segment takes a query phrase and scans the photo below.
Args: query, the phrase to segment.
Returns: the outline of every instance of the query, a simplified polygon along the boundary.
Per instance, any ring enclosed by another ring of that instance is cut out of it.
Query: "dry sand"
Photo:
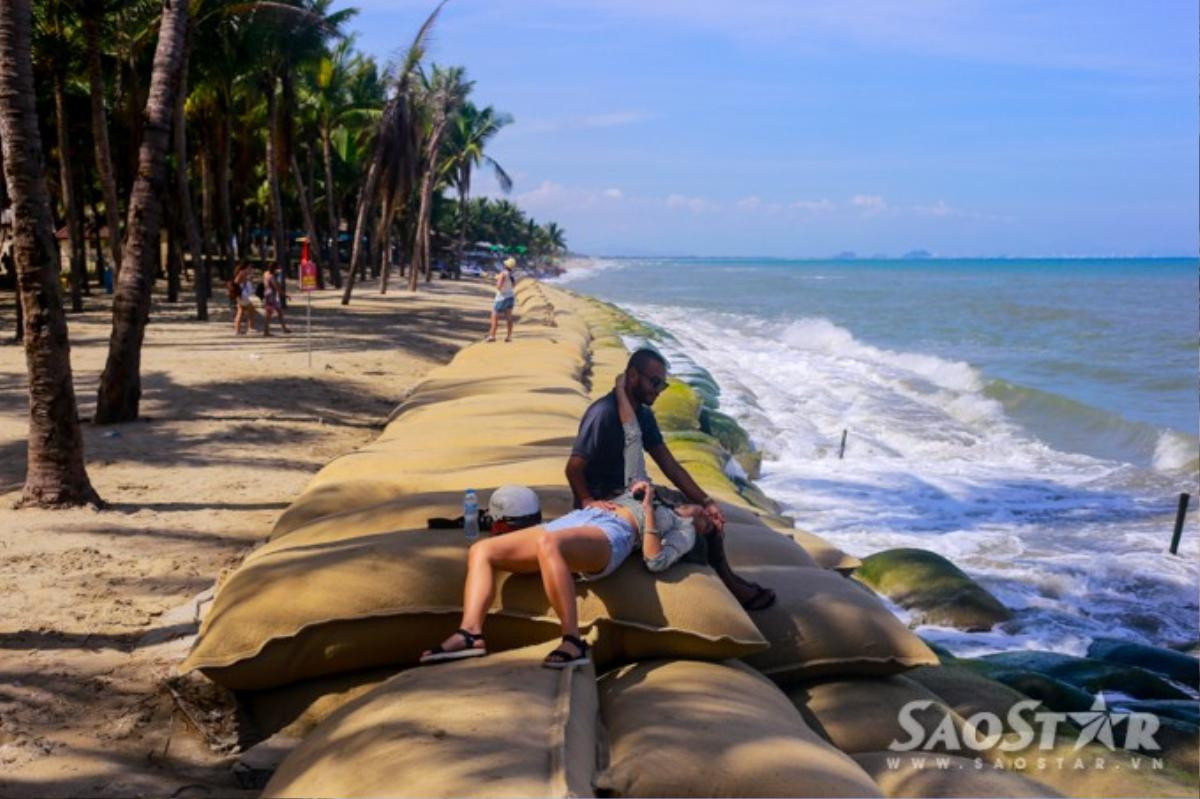
[[[291,336],[234,336],[223,293],[214,296],[211,321],[195,322],[190,304],[155,304],[143,351],[141,421],[108,427],[83,424],[88,473],[108,508],[58,511],[12,510],[24,476],[27,399],[23,348],[9,344],[15,321],[11,293],[0,303],[0,478],[0,796],[245,796],[230,770],[234,758],[214,754],[177,708],[166,685],[195,628],[193,600],[265,536],[276,517],[323,464],[374,439],[389,412],[422,375],[486,332],[490,280],[434,281],[414,296],[402,289],[381,297],[374,281],[358,286],[350,308],[343,308],[334,290],[313,295],[312,369],[304,345],[304,299],[294,294],[288,314]],[[86,312],[68,317],[76,388],[82,418],[91,417],[111,326],[107,296],[88,297]]]

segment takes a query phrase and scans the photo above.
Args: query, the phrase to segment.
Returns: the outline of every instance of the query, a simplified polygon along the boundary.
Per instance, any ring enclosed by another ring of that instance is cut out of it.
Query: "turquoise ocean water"
[[[613,302],[665,331],[656,343],[681,368],[690,363],[708,370],[721,386],[720,409],[738,418],[765,454],[761,485],[806,529],[821,533],[857,556],[896,546],[923,546],[948,556],[1017,611],[1015,621],[991,633],[973,634],[924,627],[923,632],[963,655],[1025,645],[1081,654],[1093,636],[1114,635],[1161,645],[1196,641],[1200,581],[1200,529],[1190,513],[1179,558],[1166,555],[1179,492],[1191,492],[1196,506],[1200,413],[1197,387],[1200,321],[1197,261],[1189,259],[808,260],[804,259],[596,259],[560,280],[565,287]],[[845,458],[837,459],[842,430],[848,431]]]

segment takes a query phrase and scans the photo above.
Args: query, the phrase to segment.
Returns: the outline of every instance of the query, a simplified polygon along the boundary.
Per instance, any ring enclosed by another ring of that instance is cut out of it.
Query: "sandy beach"
[[[288,313],[291,335],[235,337],[223,296],[215,295],[209,323],[195,322],[191,304],[166,305],[157,294],[143,350],[142,420],[112,427],[83,426],[89,475],[108,508],[58,511],[12,510],[24,476],[27,423],[24,349],[10,344],[0,347],[0,605],[0,796],[205,796],[238,794],[229,759],[213,753],[175,706],[163,682],[182,656],[197,613],[190,602],[265,537],[273,522],[319,467],[375,438],[389,412],[421,376],[486,331],[489,286],[469,279],[425,284],[416,295],[394,289],[381,296],[373,280],[358,286],[350,307],[340,306],[338,291],[317,292],[312,301],[312,369],[308,365],[302,296],[294,295]],[[92,296],[84,313],[69,316],[72,362],[81,417],[91,416],[111,325],[106,296]],[[4,295],[0,325],[7,340],[14,322],[11,295]]]

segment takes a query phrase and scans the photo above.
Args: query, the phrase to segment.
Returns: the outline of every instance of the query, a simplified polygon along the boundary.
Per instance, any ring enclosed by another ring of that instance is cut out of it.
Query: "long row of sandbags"
[[[602,308],[528,281],[518,287],[520,322],[513,344],[474,344],[416,386],[373,444],[329,464],[279,520],[270,539],[223,582],[184,669],[197,669],[229,688],[250,690],[305,739],[278,770],[266,793],[272,796],[498,796],[531,795],[702,796],[1053,795],[1052,788],[1009,773],[958,768],[928,774],[907,761],[895,767],[886,759],[900,699],[922,689],[951,714],[969,710],[946,697],[962,685],[924,687],[894,674],[940,674],[935,654],[893,616],[870,590],[842,575],[857,561],[816,536],[779,528],[778,518],[730,493],[726,498],[727,552],[738,571],[777,590],[778,602],[770,609],[748,616],[708,568],[685,564],[653,576],[633,557],[607,580],[579,585],[580,621],[594,647],[594,667],[558,674],[537,666],[560,631],[536,576],[503,576],[485,630],[491,655],[476,661],[411,670],[420,651],[449,634],[459,619],[467,543],[459,530],[427,530],[426,518],[459,515],[463,490],[474,487],[483,503],[499,484],[522,483],[537,489],[548,519],[564,513],[571,503],[562,469],[587,402],[605,393],[628,356]]]
[[[522,312],[554,323],[522,325],[512,345],[482,343],[467,348],[415,388],[376,442],[328,464],[281,518],[270,539],[224,581],[183,669],[198,669],[228,688],[255,690],[374,667],[414,665],[421,650],[450,632],[461,610],[466,541],[455,531],[425,529],[427,518],[456,515],[464,489],[476,488],[485,502],[491,489],[506,483],[530,484],[540,493],[547,518],[566,512],[571,501],[562,472],[579,419],[601,382],[609,384],[626,355],[616,344],[594,345],[588,320],[565,301],[551,307],[537,283],[522,283]],[[580,619],[597,633],[595,657],[602,666],[655,657],[748,658],[769,674],[817,675],[846,667],[857,673],[886,673],[932,661],[932,654],[866,591],[823,570],[803,546],[760,523],[751,507],[728,505],[730,560],[740,569],[792,567],[801,571],[766,578],[784,581],[778,606],[759,617],[776,639],[772,647],[709,569],[685,564],[656,579],[634,558],[609,579],[580,589]],[[503,578],[489,622],[489,645],[497,651],[553,638],[558,627],[535,575]],[[861,640],[829,636],[853,617],[865,618]],[[828,549],[810,544],[822,558]]]

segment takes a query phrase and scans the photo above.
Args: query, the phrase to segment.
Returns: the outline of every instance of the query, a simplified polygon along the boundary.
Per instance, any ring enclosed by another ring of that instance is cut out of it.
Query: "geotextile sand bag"
[[[736,569],[764,566],[785,566],[811,568],[820,568],[811,556],[790,537],[763,524],[726,525],[724,540],[725,551],[730,564]]]
[[[357,510],[322,516],[295,527],[288,524],[288,514],[281,518],[271,536],[271,540],[287,535],[297,537],[289,540],[288,546],[307,540],[325,542],[375,533],[424,528],[432,518],[455,519],[463,514],[463,491],[436,491],[400,496]],[[561,484],[528,486],[538,495],[544,520],[563,516],[572,509],[573,498],[569,488]],[[488,508],[493,489],[479,488],[476,492],[480,509]],[[249,557],[253,557],[265,548],[251,551]],[[297,501],[299,508],[303,510],[305,499]]]
[[[405,400],[397,409],[392,418],[417,407],[470,396],[492,396],[502,401],[503,396],[521,393],[534,394],[559,394],[583,396],[583,387],[575,377],[544,374],[526,375],[497,374],[484,376],[469,373],[461,374],[457,372],[428,378],[412,389]]]
[[[754,621],[771,646],[768,651],[746,658],[747,663],[782,684],[832,675],[885,676],[923,665],[935,665],[939,662],[934,652],[900,622],[870,591],[835,572],[824,569],[792,567],[755,567],[740,569],[740,576],[773,589],[777,596],[776,604],[753,615]]]
[[[327,467],[316,475],[309,484],[308,489],[366,478],[392,486],[393,497],[435,491],[457,491],[461,493],[470,488],[480,491],[512,483],[523,485],[548,485],[558,482],[565,482],[564,472],[565,458],[557,454],[527,458],[513,457],[500,462],[441,469],[434,471],[388,469],[386,456],[350,460],[343,465]]]
[[[654,661],[623,667],[604,676],[599,683],[600,712],[608,740],[607,768],[597,775],[596,786],[620,797],[698,797],[721,796],[750,797],[861,797],[881,795],[873,781],[846,755],[834,749],[813,732],[773,684],[745,667],[690,661]]]
[[[313,486],[337,482],[344,477],[354,479],[362,475],[377,475],[409,486],[413,485],[412,478],[418,475],[443,475],[474,469],[510,466],[523,471],[529,462],[541,459],[551,459],[565,463],[565,450],[560,446],[516,445],[493,445],[464,442],[460,445],[450,444],[446,447],[420,448],[405,446],[406,441],[396,440],[392,442],[377,442],[332,460],[312,482]],[[438,485],[421,486],[427,491],[445,487]],[[479,488],[494,486],[482,483]]]
[[[414,665],[420,653],[450,634],[458,625],[466,567],[466,544],[459,530],[414,530],[347,537],[331,526],[326,542],[298,532],[272,541],[248,558],[221,586],[182,670],[202,669],[212,680],[233,689],[258,690],[319,676],[389,665]],[[709,569],[683,563],[661,578],[650,573],[633,557],[607,579],[578,586],[578,609],[581,626],[596,629],[596,662],[607,663],[650,657],[686,657],[718,659],[748,655],[767,647],[753,623]],[[499,573],[495,600],[484,627],[489,651],[512,649],[558,637],[561,631],[537,574],[515,575]]]
[[[596,746],[596,678],[591,666],[557,671],[540,668],[540,660],[552,645],[406,671],[342,707],[318,727],[283,762],[263,792],[263,797],[549,797],[592,796]]]
[[[820,567],[837,571],[848,576],[861,565],[861,560],[846,553],[818,535],[800,529],[790,529],[788,533],[796,543],[806,550]]]
[[[792,685],[785,693],[812,728],[839,749],[849,754],[891,750],[894,741],[898,746],[909,742],[912,737],[900,724],[901,711],[908,702],[929,702],[928,706],[919,710],[911,709],[911,717],[931,734],[946,717],[950,718],[958,741],[962,741],[965,721],[934,694],[916,683],[899,676],[882,678],[841,679]],[[921,743],[916,747],[923,751],[956,751],[935,740],[930,748]]]
[[[1052,789],[1018,773],[996,770],[988,763],[977,764],[975,760],[957,756],[916,754],[889,752],[871,752],[854,755],[853,759],[870,775],[889,799],[904,797],[942,797],[946,798],[987,797],[1056,797],[1062,795]]]

